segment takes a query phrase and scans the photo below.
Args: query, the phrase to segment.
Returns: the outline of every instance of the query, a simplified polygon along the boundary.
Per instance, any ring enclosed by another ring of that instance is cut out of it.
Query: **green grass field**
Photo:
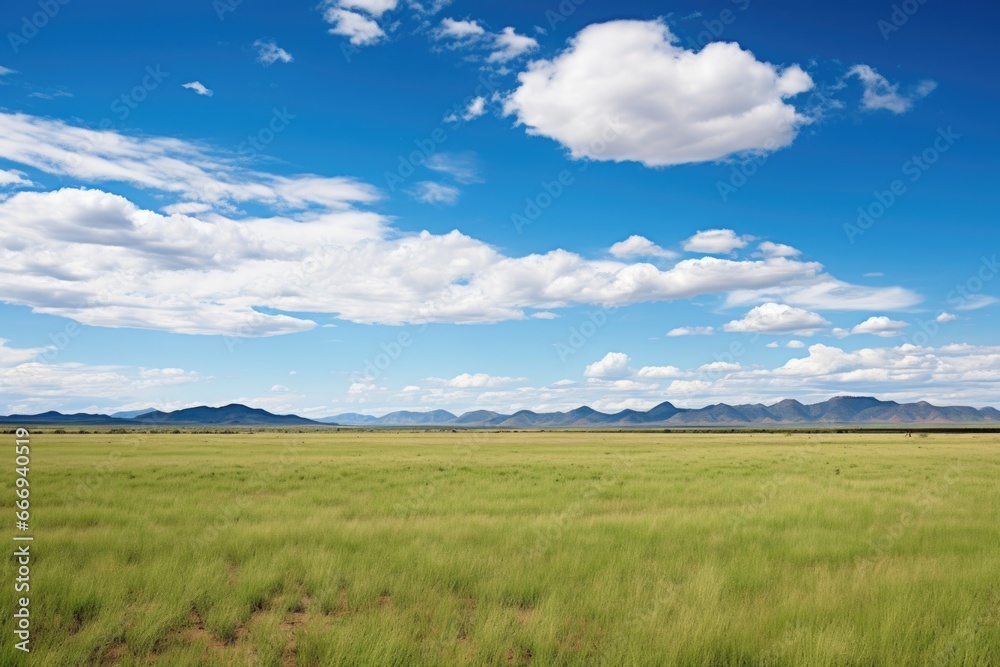
[[[33,649],[29,660],[13,648],[14,559],[3,559],[2,665],[831,665],[1000,665],[1000,435],[677,434],[531,433],[256,433],[228,435],[33,434],[31,486],[34,561],[30,579]],[[10,539],[14,534],[13,437],[9,434],[11,456],[0,486]]]

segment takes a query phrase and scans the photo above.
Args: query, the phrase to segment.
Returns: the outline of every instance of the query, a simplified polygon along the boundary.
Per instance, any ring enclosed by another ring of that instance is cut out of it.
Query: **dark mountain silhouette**
[[[218,408],[201,406],[169,412],[156,411],[144,414],[128,421],[139,424],[193,425],[313,425],[319,422],[294,415],[277,415],[261,409],[251,408],[241,404],[231,404]]]
[[[13,415],[0,418],[0,423],[19,425],[62,424],[133,427],[180,426],[298,426],[312,425],[397,426],[446,426],[511,428],[698,427],[720,427],[802,425],[900,425],[919,424],[1000,426],[1000,410],[990,407],[980,409],[963,406],[935,406],[925,401],[905,404],[868,397],[839,396],[809,406],[788,398],[772,405],[754,404],[732,405],[721,403],[695,409],[681,409],[666,401],[644,412],[628,409],[612,414],[603,413],[586,406],[565,412],[539,413],[525,409],[508,415],[486,410],[471,411],[458,416],[444,410],[424,412],[400,411],[377,417],[356,413],[347,413],[312,421],[295,415],[279,415],[237,403],[217,408],[202,406],[169,412],[151,411],[132,417],[85,413],[67,414],[52,411],[34,415]]]

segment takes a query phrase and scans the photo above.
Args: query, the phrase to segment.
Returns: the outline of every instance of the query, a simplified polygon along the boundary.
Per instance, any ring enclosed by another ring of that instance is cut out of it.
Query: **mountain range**
[[[66,414],[53,411],[32,415],[12,415],[0,418],[0,423],[17,424],[62,424],[133,427],[220,426],[326,426],[335,425],[381,427],[429,426],[510,428],[608,428],[746,426],[768,427],[805,425],[984,424],[1000,423],[1000,410],[990,407],[980,409],[962,406],[939,407],[926,402],[904,404],[867,397],[838,396],[824,402],[808,405],[788,398],[772,405],[754,404],[732,405],[721,403],[695,409],[679,408],[666,401],[646,411],[623,410],[613,414],[603,413],[585,406],[565,412],[540,413],[524,410],[509,414],[478,410],[456,415],[443,409],[426,412],[398,411],[379,417],[356,413],[346,413],[316,420],[307,419],[293,414],[281,415],[239,404],[216,407],[201,406],[166,412],[153,409],[118,412],[111,415],[82,413]]]

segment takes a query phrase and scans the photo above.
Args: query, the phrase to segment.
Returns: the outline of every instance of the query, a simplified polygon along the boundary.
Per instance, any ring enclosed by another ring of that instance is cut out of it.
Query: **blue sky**
[[[943,403],[1000,405],[1000,348],[997,344],[996,122],[996,8],[969,3],[766,3],[761,1],[484,3],[387,0],[281,3],[260,0],[145,3],[17,0],[0,7],[0,340],[0,412],[93,411],[239,402],[313,416],[400,409],[647,408],[666,399],[680,405],[826,398],[844,393]]]

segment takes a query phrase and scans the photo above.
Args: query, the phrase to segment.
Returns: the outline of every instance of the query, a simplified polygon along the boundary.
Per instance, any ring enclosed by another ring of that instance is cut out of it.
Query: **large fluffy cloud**
[[[756,307],[747,313],[745,317],[739,320],[735,320],[723,325],[722,329],[727,332],[764,333],[793,333],[805,335],[810,335],[831,324],[821,316],[815,313],[783,304],[773,303],[767,303]]]
[[[665,269],[643,262],[589,259],[563,249],[513,258],[463,233],[405,233],[392,227],[386,216],[355,208],[378,198],[375,189],[350,179],[313,176],[280,176],[240,169],[192,144],[163,138],[134,139],[112,132],[95,133],[52,121],[0,114],[0,127],[17,128],[20,133],[0,134],[0,156],[49,173],[101,181],[121,181],[175,197],[162,213],[140,207],[125,197],[98,189],[68,188],[45,192],[19,192],[0,202],[0,300],[98,326],[147,328],[186,333],[262,336],[301,331],[315,326],[306,313],[324,313],[361,323],[482,323],[530,317],[532,312],[581,304],[615,306],[726,293],[731,299],[756,297],[766,292],[783,292],[791,298],[819,291],[834,308],[843,305],[823,287],[832,284],[853,300],[862,295],[886,311],[918,300],[907,290],[849,286],[824,273],[821,264],[784,257],[742,258],[692,257]],[[240,213],[235,207],[244,201],[271,213],[254,216]],[[74,154],[69,148],[80,138],[87,140]]]
[[[811,78],[796,65],[783,69],[761,61],[735,43],[712,42],[697,52],[683,48],[661,21],[615,21],[587,26],[574,37],[569,47],[551,60],[534,61],[519,77],[519,86],[505,99],[505,113],[514,114],[530,133],[549,137],[566,146],[574,157],[639,162],[651,167],[717,160],[740,152],[768,152],[789,145],[807,119],[785,100],[812,88]],[[607,141],[601,138],[610,122],[621,126],[620,134]]]

